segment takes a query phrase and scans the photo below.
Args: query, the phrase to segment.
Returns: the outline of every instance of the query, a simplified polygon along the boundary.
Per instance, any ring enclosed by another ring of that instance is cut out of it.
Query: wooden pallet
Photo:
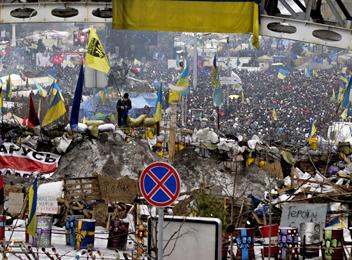
[[[88,177],[86,178],[75,178],[65,179],[64,182],[64,195],[66,200],[78,199],[89,200],[101,199],[101,195],[99,186],[98,179],[97,177]]]

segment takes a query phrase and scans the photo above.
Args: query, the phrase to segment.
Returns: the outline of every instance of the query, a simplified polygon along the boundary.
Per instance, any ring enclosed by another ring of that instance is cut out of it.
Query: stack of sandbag
[[[99,133],[98,126],[99,128],[99,126],[104,124],[104,121],[102,120],[90,120],[86,122],[87,126],[88,126],[88,130],[91,136],[92,135],[94,137],[98,137]]]
[[[128,126],[133,127],[138,127],[142,125],[147,116],[145,115],[141,115],[135,119],[130,117],[127,118],[127,122]]]
[[[82,123],[78,123],[78,124],[77,128],[73,129],[72,130],[70,124],[69,124],[65,127],[65,131],[72,131],[80,133],[84,133],[88,130],[88,126],[87,125]]]
[[[114,131],[115,129],[115,125],[110,123],[105,123],[107,124],[103,124],[98,126],[98,130],[99,132],[103,132]]]
[[[143,126],[146,127],[151,127],[155,125],[156,124],[156,120],[153,118],[145,118],[143,122]]]

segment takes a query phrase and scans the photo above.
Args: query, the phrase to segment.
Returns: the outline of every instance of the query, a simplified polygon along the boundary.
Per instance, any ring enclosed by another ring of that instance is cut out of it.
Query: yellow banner
[[[110,70],[110,68],[108,60],[103,46],[94,28],[90,28],[89,40],[88,43],[86,57],[86,65],[91,68],[100,71],[104,73],[108,73]]]
[[[259,24],[259,10],[258,1],[245,0],[199,0],[195,1],[181,0],[113,0],[113,29],[141,30],[164,31],[187,32],[207,32],[230,33],[253,33],[253,45],[258,47]]]

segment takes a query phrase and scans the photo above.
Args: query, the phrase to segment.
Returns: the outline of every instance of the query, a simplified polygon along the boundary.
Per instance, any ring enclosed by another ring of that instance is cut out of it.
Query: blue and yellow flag
[[[47,95],[47,93],[45,89],[36,81],[34,81],[36,87],[38,91],[38,94],[42,97],[46,97]]]
[[[310,119],[310,127],[309,134],[309,138],[316,135],[317,133],[317,129],[316,129],[314,120],[311,118]]]
[[[53,99],[50,104],[49,108],[42,122],[42,125],[43,127],[48,125],[59,119],[61,117],[66,113],[66,110],[64,100],[61,93],[58,91],[56,91],[56,93]]]
[[[95,70],[101,71],[101,72],[105,73],[109,73],[110,70],[110,66],[103,46],[94,28],[92,27],[91,26],[89,37],[86,55],[86,66],[87,66]]]
[[[343,100],[341,105],[343,109],[348,109],[350,102],[351,87],[352,83],[352,77],[350,77],[347,89],[346,89]]]
[[[120,29],[133,30],[162,31],[183,32],[206,32],[229,33],[253,33],[252,43],[257,48],[259,44],[259,0],[198,0],[194,1],[178,0],[113,0],[113,29],[122,30]]]
[[[215,107],[219,107],[223,105],[224,103],[224,95],[223,91],[221,87],[218,87],[214,89],[213,94],[213,104]]]
[[[12,84],[11,79],[9,74],[7,81],[6,79],[6,100],[10,100],[12,96]]]
[[[341,87],[345,87],[348,83],[348,80],[346,76],[342,75],[341,74],[339,78],[340,84]]]
[[[62,90],[59,85],[55,82],[53,82],[49,88],[49,89],[47,93],[48,97],[49,95],[50,97],[49,103],[52,103],[55,97],[57,92],[63,93],[62,92]]]
[[[27,231],[29,235],[34,236],[35,236],[36,232],[36,218],[37,198],[37,191],[38,181],[36,177],[32,185],[30,186],[29,191],[29,197],[28,216]]]
[[[305,71],[305,76],[309,78],[312,77],[312,71],[309,67],[305,67],[304,73]]]
[[[283,80],[288,76],[289,72],[289,71],[283,68],[280,68],[278,72],[278,78],[282,80]]]
[[[160,122],[162,115],[162,98],[163,94],[162,89],[162,83],[160,83],[159,86],[157,99],[156,108],[155,112],[154,117],[155,122]]]
[[[180,101],[181,97],[182,94],[187,91],[188,88],[190,83],[189,77],[190,75],[189,71],[189,67],[187,63],[183,71],[180,75],[178,80],[175,86],[170,87],[169,94],[169,103],[176,103]]]
[[[216,54],[213,59],[212,74],[212,87],[215,88],[221,87],[220,86],[219,73],[217,65],[217,61]]]

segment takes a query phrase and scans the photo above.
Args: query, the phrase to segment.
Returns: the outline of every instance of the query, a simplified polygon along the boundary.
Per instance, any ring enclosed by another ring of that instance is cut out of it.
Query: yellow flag
[[[278,119],[277,113],[275,109],[273,109],[272,114],[272,119],[273,121],[277,121]]]
[[[90,30],[89,39],[87,48],[86,59],[86,65],[91,68],[100,71],[104,73],[109,73],[110,69],[109,63],[103,46],[94,28],[91,27]]]
[[[315,136],[317,133],[317,128],[315,127],[315,123],[312,119],[311,126],[311,130],[309,136],[310,137]]]
[[[233,33],[253,33],[252,44],[258,48],[259,40],[259,0],[231,0],[233,1],[205,0],[188,1],[182,0],[114,0],[112,9],[113,17],[113,29],[142,30],[182,32],[202,32]]]
[[[313,77],[318,77],[319,75],[317,71],[315,70],[314,69],[312,75],[313,73]]]
[[[341,115],[342,120],[346,120],[347,118],[348,113],[348,109],[344,109]]]

